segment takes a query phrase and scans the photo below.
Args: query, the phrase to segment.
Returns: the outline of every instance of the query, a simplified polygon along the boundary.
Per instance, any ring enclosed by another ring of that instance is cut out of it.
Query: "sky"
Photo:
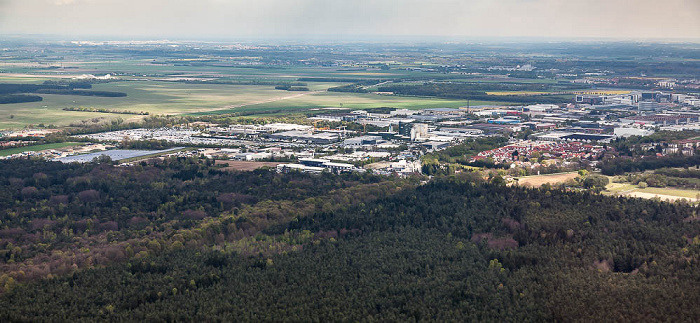
[[[238,37],[371,37],[402,36],[496,38],[548,38],[679,39],[700,40],[700,0],[428,0],[0,0],[0,35],[30,34],[37,35],[128,37],[167,39],[234,39]]]

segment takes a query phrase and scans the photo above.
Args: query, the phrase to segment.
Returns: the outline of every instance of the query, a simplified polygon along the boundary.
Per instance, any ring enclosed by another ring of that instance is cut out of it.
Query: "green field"
[[[324,83],[308,82],[311,92],[298,92],[278,90],[270,85],[189,84],[176,82],[152,81],[121,81],[94,85],[93,90],[125,92],[128,97],[102,97],[42,94],[44,101],[25,103],[0,105],[0,129],[22,128],[28,125],[49,124],[64,126],[99,117],[101,121],[117,119],[136,120],[144,117],[136,115],[70,111],[61,110],[67,107],[105,108],[112,110],[144,111],[154,115],[163,114],[217,114],[237,112],[280,110],[302,110],[342,106],[346,108],[361,109],[380,107],[389,107],[415,109],[446,107],[458,107],[467,105],[467,100],[453,100],[430,98],[390,96],[362,93],[325,92],[327,88],[339,85],[343,83]],[[509,104],[505,102],[470,101],[471,105],[494,105]],[[0,82],[8,82],[1,75]]]
[[[103,97],[42,94],[44,101],[25,103],[0,105],[0,129],[21,128],[27,125],[48,124],[63,126],[86,119],[97,118],[114,119],[118,118],[127,119],[137,119],[143,116],[117,114],[73,111],[62,111],[66,107],[88,107],[135,111],[144,111],[154,114],[173,114],[197,112],[253,103],[290,96],[295,93],[285,91],[275,90],[273,86],[243,86],[208,84],[191,84],[168,82],[126,81],[94,85],[93,89],[98,90],[126,92],[128,97]]]
[[[696,190],[679,189],[671,188],[665,188],[651,187],[641,188],[637,185],[629,183],[611,183],[606,188],[606,193],[614,195],[626,195],[645,198],[664,197],[666,196],[676,198],[684,198],[689,200],[692,202],[696,202],[697,198],[700,194],[700,191]]]
[[[294,111],[328,108],[364,109],[382,107],[417,109],[467,106],[467,100],[398,96],[391,96],[363,93],[327,92],[328,88],[346,85],[352,82],[319,82],[303,81],[310,91],[304,92],[276,90],[273,85],[201,84],[191,84],[180,82],[182,78],[243,82],[259,81],[268,82],[297,82],[301,78],[326,78],[355,80],[382,80],[403,79],[410,83],[420,83],[428,77],[446,78],[465,81],[496,82],[506,81],[523,83],[538,82],[550,83],[554,80],[530,80],[443,75],[407,70],[404,66],[385,70],[371,68],[341,67],[256,65],[252,66],[219,66],[211,64],[196,64],[196,60],[170,59],[164,64],[154,64],[154,60],[148,59],[127,60],[97,55],[86,61],[65,61],[60,64],[71,69],[46,68],[55,62],[28,65],[24,61],[10,62],[4,73],[0,73],[0,83],[39,83],[49,80],[69,79],[84,74],[100,75],[117,71],[119,81],[93,85],[93,90],[127,92],[127,97],[101,97],[41,94],[44,100],[39,102],[0,105],[0,129],[13,129],[43,125],[67,126],[73,124],[93,124],[119,119],[134,121],[142,119],[141,115],[70,111],[66,111],[62,108],[86,107],[149,113],[153,115],[171,115],[182,114],[195,115],[222,114],[239,112],[267,114],[271,112]],[[509,105],[509,102],[470,101],[471,106],[486,105]]]
[[[440,107],[457,108],[468,104],[467,100],[453,100],[413,97],[391,96],[379,95],[368,93],[316,92],[292,98],[281,100],[257,104],[252,104],[234,108],[194,113],[198,115],[209,114],[219,114],[237,112],[262,111],[277,110],[297,110],[327,108],[337,108],[341,107],[351,109],[364,109],[382,107],[386,107],[414,109],[436,108]],[[479,105],[496,105],[509,104],[505,102],[469,101],[472,106]]]
[[[73,146],[80,145],[80,143],[72,142],[65,142],[61,143],[55,143],[38,145],[22,147],[5,149],[0,151],[0,157],[2,157],[24,152],[31,151],[38,151],[52,149],[56,149],[68,147]]]

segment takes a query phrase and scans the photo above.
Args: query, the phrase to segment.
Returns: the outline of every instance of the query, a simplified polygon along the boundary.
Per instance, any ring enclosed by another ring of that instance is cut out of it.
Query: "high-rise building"
[[[412,141],[414,141],[420,139],[427,139],[428,137],[428,128],[427,124],[422,124],[416,123],[418,124],[413,124],[413,126],[410,133],[410,137]]]

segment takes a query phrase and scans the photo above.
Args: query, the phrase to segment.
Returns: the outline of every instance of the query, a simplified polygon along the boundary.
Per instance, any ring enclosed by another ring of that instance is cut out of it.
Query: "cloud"
[[[77,0],[55,0],[54,3],[56,5],[60,6],[65,5],[69,5],[73,4],[77,2]]]
[[[483,37],[607,37],[628,38],[671,37],[700,38],[700,0],[665,0],[662,7],[654,0],[526,0],[255,0],[0,0],[0,33],[53,33],[79,35],[102,35],[186,38],[199,37],[355,35],[428,35]]]

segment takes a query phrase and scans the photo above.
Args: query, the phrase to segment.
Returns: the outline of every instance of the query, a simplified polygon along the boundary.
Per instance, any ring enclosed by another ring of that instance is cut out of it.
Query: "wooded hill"
[[[368,175],[333,175],[277,174],[265,171],[228,173],[197,161],[183,159],[119,169],[108,165],[69,166],[29,161],[4,162],[0,178],[3,225],[34,235],[38,245],[51,249],[60,243],[42,239],[87,218],[93,220],[64,243],[94,237],[94,245],[114,245],[120,258],[56,274],[54,278],[16,283],[5,281],[0,320],[7,321],[410,321],[698,321],[700,317],[700,226],[696,205],[611,197],[591,193],[504,186],[483,181],[476,173],[436,178],[425,184]],[[50,218],[55,213],[55,224],[32,229],[36,219]],[[21,239],[4,236],[2,242],[7,250],[9,241],[17,245]],[[118,223],[118,228],[101,228],[108,220]],[[64,202],[50,203],[53,196],[65,195]],[[7,165],[18,170],[10,176]],[[25,187],[36,188],[24,194]],[[37,247],[35,254],[46,252]]]

